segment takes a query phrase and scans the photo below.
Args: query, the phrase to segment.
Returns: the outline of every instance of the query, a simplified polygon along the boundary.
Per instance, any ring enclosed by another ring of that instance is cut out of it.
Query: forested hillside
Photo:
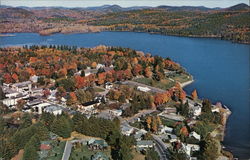
[[[241,43],[250,43],[250,13],[249,6],[245,4],[241,4],[223,9],[215,8],[211,9],[203,7],[172,7],[168,6],[150,7],[145,7],[123,8],[119,6],[106,6],[90,8],[7,8],[9,7],[0,8],[0,33],[21,32],[37,32],[43,35],[47,35],[55,33],[82,33],[89,32],[112,31],[130,31],[155,33],[167,35],[171,35],[195,37],[215,37]]]

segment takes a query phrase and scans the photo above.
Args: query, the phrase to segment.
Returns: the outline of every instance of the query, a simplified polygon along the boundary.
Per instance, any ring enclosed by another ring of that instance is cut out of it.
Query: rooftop
[[[62,108],[58,106],[52,105],[45,108],[45,110],[49,112],[54,112],[55,111],[62,110]]]
[[[143,141],[139,141],[138,140],[137,145],[153,145],[154,144],[152,140],[141,140]]]

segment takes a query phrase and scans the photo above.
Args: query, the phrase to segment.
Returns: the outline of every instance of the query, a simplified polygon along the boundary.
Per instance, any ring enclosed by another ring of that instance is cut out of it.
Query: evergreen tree
[[[64,117],[66,116],[61,116],[57,118],[53,121],[53,122],[51,130],[56,134],[64,138],[66,138],[70,137],[70,135],[72,131],[71,125],[68,119],[66,118]]]
[[[22,118],[22,124],[21,122],[20,128],[26,128],[32,125],[32,121],[31,116],[29,113],[24,113],[23,117]]]
[[[34,160],[38,159],[38,154],[36,149],[34,145],[27,145],[29,144],[25,145],[23,157],[23,160]]]
[[[3,91],[1,85],[0,88],[0,100],[3,100],[5,97],[5,95]]]

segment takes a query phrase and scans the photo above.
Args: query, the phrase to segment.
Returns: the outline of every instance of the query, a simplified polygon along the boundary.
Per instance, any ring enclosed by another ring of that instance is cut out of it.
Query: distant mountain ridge
[[[235,5],[225,9],[225,10],[230,11],[236,11],[243,10],[247,11],[248,10],[249,11],[250,10],[250,6],[244,3],[240,3],[240,4]]]
[[[118,5],[105,5],[97,7],[89,7],[85,8],[77,7],[73,8],[57,7],[17,7],[1,6],[0,11],[0,24],[1,28],[0,33],[34,32],[46,35],[57,33],[83,33],[90,32],[113,31],[125,31],[157,33],[167,35],[171,35],[195,37],[210,37],[231,40],[235,42],[246,43],[250,44],[250,15],[249,6],[245,4],[238,4],[227,8],[209,8],[202,6],[182,6],[178,7],[174,6],[168,6],[148,7],[144,6],[124,8]]]
[[[28,10],[36,10],[51,9],[55,9],[78,10],[96,11],[105,12],[115,12],[126,11],[144,9],[164,9],[170,11],[203,11],[218,10],[233,11],[244,10],[248,10],[250,9],[249,5],[248,5],[244,3],[242,3],[226,8],[219,8],[221,7],[210,8],[203,6],[171,6],[163,5],[155,7],[143,6],[126,7],[122,7],[118,5],[106,5],[90,7],[62,7],[58,6],[50,7],[32,7],[20,6],[16,7],[8,6],[4,5],[0,6],[0,8],[20,8]]]

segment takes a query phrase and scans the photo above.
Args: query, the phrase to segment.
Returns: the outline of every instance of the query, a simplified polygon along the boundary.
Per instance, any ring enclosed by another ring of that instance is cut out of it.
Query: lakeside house
[[[199,103],[197,103],[190,99],[186,100],[188,101],[189,109],[190,107],[190,112],[193,116],[197,117],[197,116],[201,115],[202,107],[203,106]]]

